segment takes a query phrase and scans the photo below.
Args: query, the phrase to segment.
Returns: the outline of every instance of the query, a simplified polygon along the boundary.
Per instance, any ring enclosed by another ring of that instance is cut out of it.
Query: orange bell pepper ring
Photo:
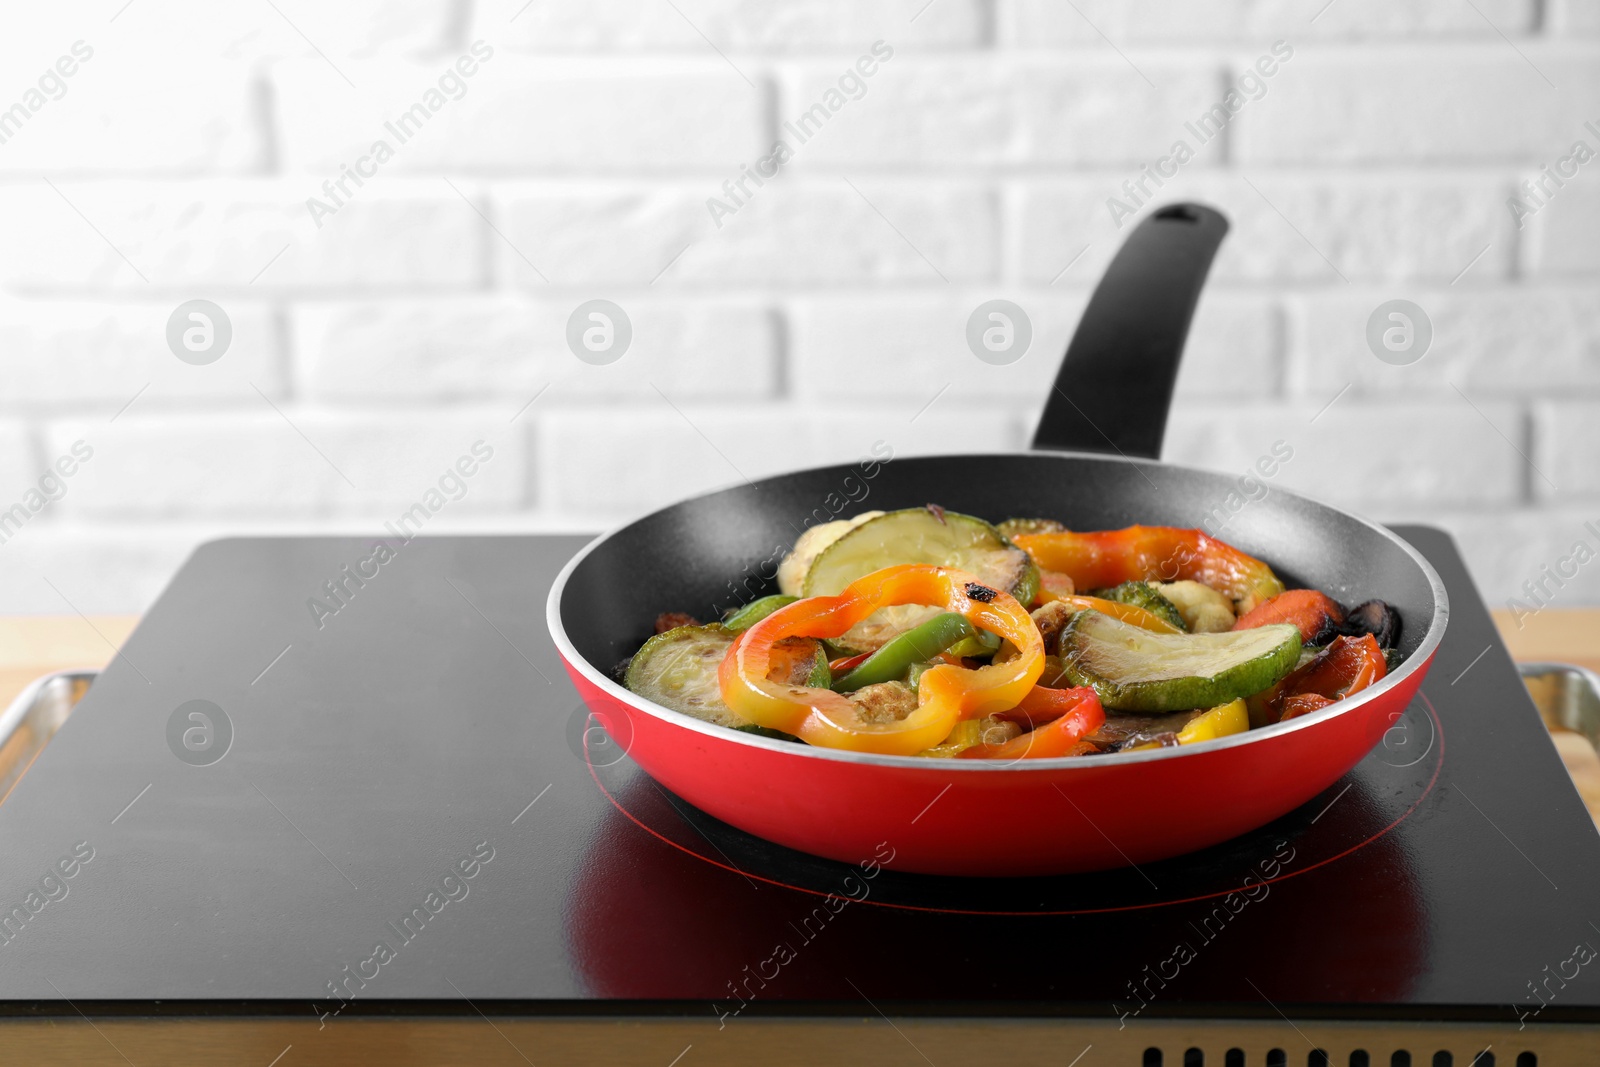
[[[1042,638],[1025,608],[1007,593],[985,585],[970,573],[921,563],[887,567],[854,581],[837,596],[808,597],[781,608],[743,632],[719,667],[719,685],[726,706],[752,723],[792,734],[815,746],[881,754],[914,755],[943,741],[959,721],[1013,708],[1027,696],[1045,667]],[[841,635],[879,608],[905,604],[933,605],[963,615],[975,626],[1009,640],[1019,652],[1002,663],[971,669],[944,663],[930,668],[918,680],[918,707],[901,721],[868,722],[845,695],[826,689],[779,683],[767,679],[774,644],[787,637],[833,638]]]
[[[1240,615],[1253,610],[1259,603],[1284,591],[1284,586],[1268,565],[1199,530],[1157,526],[1132,526],[1125,529],[1082,533],[1067,531],[1019,535],[1011,539],[1034,559],[1039,568],[1066,574],[1078,590],[1111,587],[1130,581],[1159,581],[1194,580],[1217,589],[1234,600]]]

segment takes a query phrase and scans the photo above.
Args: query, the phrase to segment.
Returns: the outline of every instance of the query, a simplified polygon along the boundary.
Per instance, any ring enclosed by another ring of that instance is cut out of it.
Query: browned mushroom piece
[[[654,623],[654,633],[659,634],[684,626],[696,626],[700,625],[699,621],[689,614],[680,612],[665,612],[658,615]]]
[[[855,705],[862,720],[869,723],[880,724],[902,720],[918,707],[918,695],[907,683],[896,681],[867,685],[845,695]]]
[[[1356,606],[1348,612],[1339,632],[1351,636],[1372,634],[1380,648],[1389,649],[1399,637],[1401,621],[1397,611],[1383,600],[1373,599]]]

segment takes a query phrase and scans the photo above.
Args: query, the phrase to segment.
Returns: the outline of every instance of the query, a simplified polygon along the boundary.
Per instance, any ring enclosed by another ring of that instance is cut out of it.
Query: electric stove
[[[892,840],[860,866],[821,860],[760,841],[702,814],[655,784],[592,721],[567,680],[541,620],[548,585],[583,537],[419,537],[373,563],[370,539],[228,539],[198,549],[0,808],[0,1046],[38,1062],[207,1062],[196,1049],[228,1047],[241,1062],[558,1062],[677,1063],[785,1062],[1143,1064],[1562,1064],[1600,1061],[1600,841],[1450,540],[1436,529],[1403,527],[1448,583],[1453,618],[1421,695],[1356,770],[1309,804],[1263,829],[1200,853],[1109,873],[1033,879],[954,879],[895,872]],[[1171,810],[1172,819],[1208,819],[1204,795]]]

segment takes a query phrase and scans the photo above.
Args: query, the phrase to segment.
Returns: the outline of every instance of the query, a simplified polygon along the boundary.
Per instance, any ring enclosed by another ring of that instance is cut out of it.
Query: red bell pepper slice
[[[1082,738],[1099,728],[1105,721],[1104,709],[1096,693],[1090,688],[1053,689],[1035,686],[1014,711],[1024,712],[1035,722],[1045,722],[1016,738],[998,745],[980,744],[964,750],[959,757],[1010,760],[1026,758],[1048,758],[1085,754],[1080,745]]]
[[[1268,565],[1197,529],[1154,526],[1133,526],[1118,530],[1087,532],[1059,531],[1014,536],[1014,544],[1028,552],[1042,570],[1066,574],[1077,589],[1109,588],[1133,580],[1154,581],[1196,580],[1217,589],[1235,601],[1238,612],[1248,613],[1263,601],[1284,592],[1284,586]]]
[[[1387,666],[1382,649],[1371,634],[1358,637],[1341,636],[1308,663],[1285,677],[1268,703],[1268,707],[1278,712],[1277,719],[1282,721],[1315,711],[1374,684],[1386,676]]]

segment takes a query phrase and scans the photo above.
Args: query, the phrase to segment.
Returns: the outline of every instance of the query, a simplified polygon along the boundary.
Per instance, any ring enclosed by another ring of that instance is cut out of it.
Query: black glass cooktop
[[[822,861],[764,843],[697,812],[643,775],[588,719],[544,631],[545,591],[582,537],[418,538],[379,565],[361,539],[233,539],[201,548],[0,810],[0,999],[11,1012],[72,1011],[66,1003],[144,1011],[257,1010],[334,1015],[452,1011],[670,1013],[724,1018],[786,1012],[861,1014],[863,1001],[909,1013],[1157,1018],[1191,1014],[1410,1015],[1512,1021],[1538,1007],[1538,1020],[1599,1020],[1600,842],[1448,537],[1428,528],[1402,528],[1448,582],[1454,615],[1422,694],[1355,771],[1310,804],[1262,830],[1200,853],[1134,869],[1053,879],[944,879]],[[1171,819],[1206,820],[1207,797],[1174,803]]]

